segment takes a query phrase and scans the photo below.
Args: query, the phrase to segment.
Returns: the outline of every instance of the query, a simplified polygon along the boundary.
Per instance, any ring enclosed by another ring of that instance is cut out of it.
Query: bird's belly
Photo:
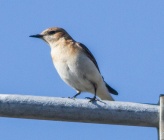
[[[72,54],[68,51],[64,54],[66,55],[58,55],[61,53],[59,49],[58,50],[56,49],[51,52],[52,57],[54,65],[58,73],[63,80],[64,81],[69,85],[75,89],[79,91],[85,91],[93,93],[95,92],[94,85],[95,84],[99,85],[98,84],[98,83],[102,77],[101,76],[95,65],[85,54],[81,53]]]
[[[86,78],[84,71],[77,66],[76,62],[71,62],[71,65],[68,60],[67,63],[61,62],[54,63],[55,66],[58,73],[63,81],[64,81],[69,85],[75,89],[79,91],[83,91],[94,92],[93,90],[94,90],[93,84]]]

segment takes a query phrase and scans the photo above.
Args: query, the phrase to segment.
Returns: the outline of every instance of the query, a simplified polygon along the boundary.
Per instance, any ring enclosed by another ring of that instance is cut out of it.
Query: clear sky
[[[110,0],[99,1],[91,0],[71,0],[67,1],[61,0],[48,0],[44,1],[38,0],[32,0],[24,1],[20,0],[12,1],[1,0],[0,3],[0,87],[0,93],[7,94],[25,94],[39,96],[45,96],[66,97],[75,95],[75,91],[64,83],[58,75],[52,63],[49,45],[40,40],[27,37],[33,34],[39,33],[46,28],[56,26],[66,29],[75,40],[83,43],[89,48],[96,58],[103,76],[108,83],[119,92],[119,96],[113,96],[115,100],[127,102],[150,103],[157,103],[159,99],[159,95],[164,93],[164,1],[160,0],[156,1],[144,0],[140,1],[136,0],[126,0],[122,1]],[[0,139],[5,140],[43,140],[48,139],[65,140],[69,139],[88,140],[92,139],[97,140],[126,140],[157,140],[157,132],[155,128],[95,124],[36,120],[5,118],[0,118]],[[85,93],[78,98],[83,98],[91,94]]]

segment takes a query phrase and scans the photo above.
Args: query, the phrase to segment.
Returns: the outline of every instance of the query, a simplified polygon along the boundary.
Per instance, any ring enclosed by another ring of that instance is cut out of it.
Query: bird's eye
[[[50,31],[48,34],[50,35],[55,34],[55,31]]]

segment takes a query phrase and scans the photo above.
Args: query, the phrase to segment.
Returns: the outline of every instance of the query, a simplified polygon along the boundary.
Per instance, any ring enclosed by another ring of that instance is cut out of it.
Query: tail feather
[[[118,95],[118,92],[114,89],[111,87],[105,82],[105,84],[108,90],[111,94]]]
[[[107,88],[105,83],[103,82],[102,82],[97,85],[99,85],[97,89],[97,93],[96,91],[97,96],[103,100],[107,100],[114,101],[114,100]]]

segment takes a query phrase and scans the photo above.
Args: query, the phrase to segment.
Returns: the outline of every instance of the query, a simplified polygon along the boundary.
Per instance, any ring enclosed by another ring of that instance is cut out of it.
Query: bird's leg
[[[87,97],[86,98],[91,100],[88,102],[92,102],[97,100],[96,95],[96,86],[97,85],[93,84],[94,90],[94,97],[93,98]]]
[[[74,99],[78,96],[79,96],[81,92],[79,91],[77,91],[77,94],[76,94],[71,98]]]
[[[97,100],[96,95],[96,93],[92,99],[91,97],[89,102],[92,102]]]

